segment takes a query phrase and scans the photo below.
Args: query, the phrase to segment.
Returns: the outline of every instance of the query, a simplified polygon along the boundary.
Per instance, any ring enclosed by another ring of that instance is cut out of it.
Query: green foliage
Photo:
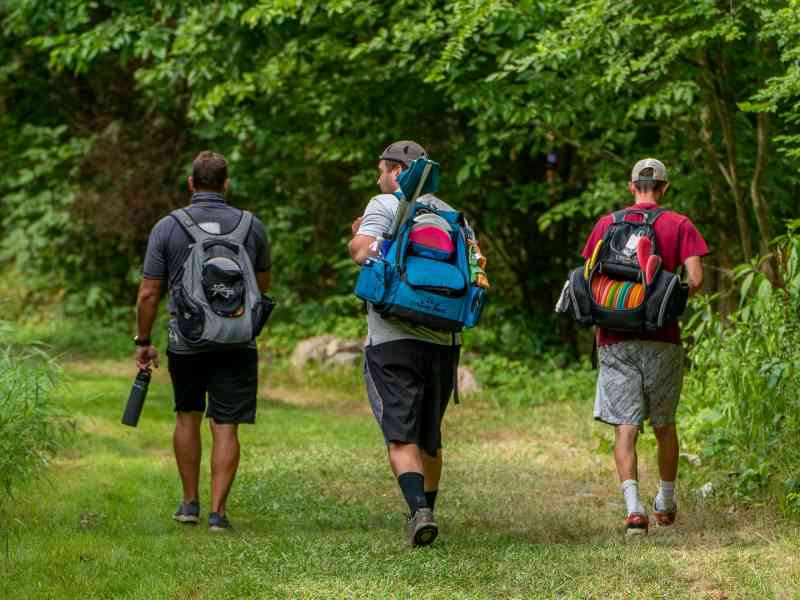
[[[16,489],[48,467],[49,459],[59,448],[67,430],[52,398],[54,388],[58,380],[58,369],[56,364],[44,354],[39,352],[25,356],[13,351],[8,345],[7,338],[11,326],[3,324],[0,333],[0,512],[4,512]]]
[[[547,315],[593,217],[626,201],[626,176],[631,163],[647,153],[664,159],[673,175],[672,207],[689,212],[713,244],[722,265],[748,258],[794,208],[794,192],[800,181],[790,156],[770,152],[776,144],[790,152],[797,127],[796,2],[616,3],[600,0],[579,3],[485,0],[450,2],[386,1],[185,3],[175,1],[50,3],[43,0],[9,0],[1,8],[0,132],[8,142],[0,156],[10,167],[0,179],[6,221],[2,261],[13,261],[35,289],[65,290],[68,309],[103,315],[115,305],[131,303],[148,229],[168,209],[185,202],[184,182],[191,156],[203,147],[213,147],[230,158],[233,202],[257,211],[269,228],[276,255],[276,282],[282,294],[316,301],[350,292],[353,272],[344,252],[350,223],[374,192],[375,156],[393,138],[418,138],[443,165],[442,197],[466,211],[484,243],[496,295],[523,312]],[[761,191],[764,216],[746,191]],[[726,234],[739,228],[741,243]],[[34,253],[23,245],[33,235]]]
[[[89,357],[102,357],[108,359],[132,358],[133,354],[132,333],[128,327],[128,322],[124,321],[114,324],[100,324],[85,317],[64,318],[57,310],[51,309],[17,324],[11,331],[4,335],[4,342],[18,352],[25,352],[34,347],[50,355],[69,360],[77,360]],[[164,315],[155,326],[153,338],[158,345],[166,338],[165,331]]]
[[[484,396],[497,405],[507,407],[536,406],[560,402],[588,399],[592,396],[597,373],[584,364],[570,369],[561,368],[552,363],[517,360],[494,354],[487,354],[469,361],[470,365],[475,369],[478,380],[484,388]]]
[[[363,314],[360,314],[359,304],[348,296],[342,297],[333,296],[322,302],[309,302],[294,304],[290,302],[283,302],[276,308],[261,338],[261,344],[274,356],[285,357],[291,354],[297,342],[309,337],[326,334],[333,334],[344,338],[362,340],[366,335],[366,321]]]
[[[692,366],[686,385],[683,407],[687,414],[689,436],[731,472],[737,495],[747,499],[757,498],[782,475],[795,474],[800,460],[800,403],[797,392],[800,381],[800,239],[795,226],[779,245],[781,272],[785,287],[774,288],[754,263],[739,267],[736,272],[741,288],[742,306],[724,320],[713,309],[709,299],[701,298],[690,331],[694,341],[690,355]],[[785,491],[787,505],[796,509],[797,484],[787,481]]]
[[[791,0],[785,5],[777,9],[766,11],[766,25],[761,34],[764,39],[775,45],[782,68],[780,72],[766,81],[766,85],[754,98],[754,104],[747,107],[751,110],[767,110],[774,113],[783,113],[793,128],[776,138],[781,150],[794,160],[800,158],[800,134],[797,130],[800,123],[800,65],[797,60],[800,56],[800,1]]]
[[[555,315],[550,315],[539,318],[534,318],[521,312],[517,307],[508,303],[503,304],[501,299],[496,299],[485,308],[480,327],[464,331],[463,336],[464,345],[469,351],[482,354],[496,354],[517,359],[529,359],[533,357],[547,356],[563,363],[566,359],[565,352],[558,352],[559,341],[558,328],[564,322]]]

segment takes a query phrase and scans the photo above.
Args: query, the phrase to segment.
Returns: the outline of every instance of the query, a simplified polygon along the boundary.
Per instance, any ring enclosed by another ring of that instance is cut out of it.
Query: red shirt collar
[[[644,202],[640,203],[635,203],[628,208],[638,208],[646,210],[654,209],[659,207],[658,203],[652,202]]]

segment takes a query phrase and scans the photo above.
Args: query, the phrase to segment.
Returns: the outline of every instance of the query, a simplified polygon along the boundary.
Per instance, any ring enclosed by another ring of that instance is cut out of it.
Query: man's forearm
[[[704,277],[704,273],[702,263],[700,257],[693,257],[688,259],[685,264],[687,273],[686,282],[689,287],[689,294],[694,295],[700,291],[703,285]]]
[[[159,303],[159,298],[145,297],[147,298],[139,298],[137,305],[137,331],[139,339],[149,339],[151,335],[154,322],[157,314]]]

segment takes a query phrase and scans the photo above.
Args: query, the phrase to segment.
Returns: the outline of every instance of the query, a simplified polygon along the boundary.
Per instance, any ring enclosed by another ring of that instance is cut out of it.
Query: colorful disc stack
[[[592,282],[592,294],[596,303],[606,308],[621,310],[627,310],[637,308],[642,304],[644,297],[644,289],[643,285],[639,283],[615,281],[604,275],[597,275]]]

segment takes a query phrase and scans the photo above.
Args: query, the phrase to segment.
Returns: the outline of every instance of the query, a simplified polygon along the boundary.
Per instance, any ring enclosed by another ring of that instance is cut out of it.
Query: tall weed
[[[8,532],[4,524],[9,523],[8,514],[10,504],[20,486],[42,472],[64,440],[69,430],[64,420],[58,413],[52,400],[52,393],[58,380],[59,371],[54,361],[40,351],[32,351],[26,354],[8,345],[8,338],[14,334],[11,326],[0,324],[0,530],[4,530],[7,551]]]
[[[759,269],[757,262],[740,266],[734,272],[740,284],[741,303],[738,310],[724,319],[715,311],[709,298],[698,300],[696,312],[688,328],[694,340],[689,356],[692,364],[686,383],[683,408],[688,414],[682,423],[689,440],[702,447],[705,454],[716,459],[725,469],[737,497],[748,500],[764,497],[771,488],[782,484],[781,496],[790,510],[800,512],[800,478],[796,473],[800,461],[800,396],[798,389],[800,378],[800,238],[797,232],[798,222],[780,241],[777,250],[783,287],[774,287]]]

